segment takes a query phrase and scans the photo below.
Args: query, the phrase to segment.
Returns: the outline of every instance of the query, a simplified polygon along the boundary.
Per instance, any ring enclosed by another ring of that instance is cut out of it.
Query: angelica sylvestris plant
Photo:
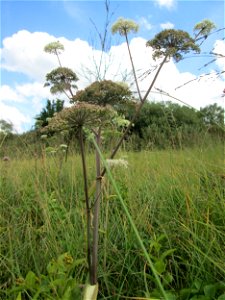
[[[82,91],[79,91],[74,95],[72,88],[76,88],[75,83],[78,79],[75,73],[69,69],[60,67],[46,75],[47,85],[51,86],[51,93],[62,92],[69,92],[71,102],[75,103],[72,107],[64,109],[49,121],[48,130],[55,131],[68,130],[78,137],[80,146],[83,171],[84,189],[87,219],[87,256],[89,271],[89,284],[87,286],[86,295],[91,299],[96,299],[98,288],[97,272],[98,260],[98,246],[100,199],[102,188],[101,180],[107,170],[109,175],[109,170],[105,161],[100,151],[101,147],[101,139],[102,129],[108,126],[112,126],[113,122],[117,115],[113,108],[118,109],[119,105],[132,99],[132,95],[127,87],[106,80],[94,83]],[[112,34],[118,33],[125,38],[131,63],[133,73],[139,98],[139,102],[137,102],[136,111],[132,119],[125,129],[123,134],[114,148],[109,158],[110,160],[114,158],[124,139],[138,117],[140,111],[147,99],[165,63],[172,59],[178,62],[182,59],[184,55],[192,51],[199,53],[200,48],[196,41],[202,37],[209,34],[214,27],[212,23],[204,21],[195,26],[195,36],[193,39],[186,31],[172,29],[164,30],[159,33],[151,40],[147,41],[146,46],[152,47],[154,51],[153,58],[159,60],[159,64],[153,79],[144,95],[141,94],[129,43],[128,36],[131,32],[136,33],[138,30],[138,26],[134,21],[121,18],[116,21],[112,27]],[[90,201],[87,179],[88,178],[85,154],[84,132],[92,133],[92,139],[96,149],[96,175],[95,194],[94,201]],[[164,299],[168,299],[157,272],[151,260],[122,198],[121,202],[143,252],[155,277],[157,284]],[[63,50],[61,46],[57,44],[47,47],[47,52],[56,54],[58,58],[58,51]],[[103,161],[104,167],[101,172],[101,166],[100,159]],[[91,220],[91,212],[93,208],[93,223]],[[90,291],[89,286],[91,287],[93,298],[89,293]]]
[[[96,151],[96,190],[94,202],[91,203],[88,193],[88,188],[87,177],[88,179],[85,151],[84,134],[93,134],[99,147],[101,147],[101,132],[102,128],[105,128],[114,124],[113,119],[117,117],[116,112],[110,105],[102,106],[85,102],[80,102],[70,107],[64,109],[53,117],[44,131],[61,131],[66,130],[71,132],[78,138],[80,146],[83,171],[84,188],[87,220],[87,257],[90,276],[90,285],[97,285],[97,276],[98,254],[98,238],[99,216],[100,204],[101,182],[100,170],[101,172],[100,157]],[[93,214],[93,220],[91,223],[91,214]]]

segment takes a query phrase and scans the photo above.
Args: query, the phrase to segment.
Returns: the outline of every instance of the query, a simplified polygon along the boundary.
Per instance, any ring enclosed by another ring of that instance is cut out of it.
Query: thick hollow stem
[[[87,174],[87,169],[86,165],[85,152],[83,137],[83,135],[82,126],[79,130],[79,140],[81,152],[82,163],[83,175],[84,186],[85,200],[86,205],[87,225],[87,256],[88,264],[90,275],[90,281],[92,281],[91,274],[91,220],[90,207],[88,193]]]
[[[101,196],[100,198],[101,192],[101,161],[100,156],[97,150],[96,151],[96,191],[94,207],[93,226],[93,239],[92,260],[92,264],[91,277],[93,281],[93,282],[90,283],[94,285],[97,283],[97,277],[98,257],[98,249],[99,229],[99,220],[100,206]],[[101,130],[100,127],[96,135],[96,142],[99,148],[101,147]]]

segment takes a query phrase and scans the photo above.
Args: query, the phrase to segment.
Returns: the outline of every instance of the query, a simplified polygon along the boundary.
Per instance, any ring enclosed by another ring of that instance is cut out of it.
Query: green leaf
[[[199,279],[196,279],[193,284],[195,288],[199,291],[201,290],[199,289],[201,289],[203,285],[203,281]]]
[[[73,266],[86,265],[86,259],[84,258],[80,259],[78,259],[74,261]]]
[[[224,294],[220,295],[217,300],[225,300],[225,292]]]
[[[189,300],[211,300],[210,297],[208,297],[204,295],[196,295]]]
[[[209,297],[212,298],[214,298],[217,290],[217,288],[215,284],[210,284],[205,286],[204,287],[204,294]]]
[[[71,300],[71,298],[72,290],[70,286],[69,286],[64,293],[62,299],[65,300]]]
[[[166,273],[163,277],[164,284],[169,284],[173,281],[173,277],[171,273]]]
[[[58,266],[56,261],[52,260],[48,265],[47,267],[47,271],[49,275],[53,275],[57,273],[58,271]]]
[[[155,262],[154,266],[156,270],[159,274],[162,274],[165,270],[166,268],[166,264],[161,260],[159,260]]]
[[[174,294],[170,292],[166,292],[167,298],[167,300],[176,300],[176,295],[174,295]]]
[[[164,252],[163,253],[160,258],[162,260],[163,260],[168,256],[169,256],[175,252],[177,250],[175,249],[170,249]]]
[[[20,291],[19,294],[17,296],[16,300],[22,300],[21,293]]]
[[[190,298],[190,295],[197,294],[198,292],[198,290],[197,289],[189,288],[185,288],[181,290],[180,293],[180,298],[185,300]]]
[[[37,281],[38,279],[36,275],[31,271],[29,271],[26,276],[25,280],[26,288],[30,289],[34,289],[37,285]]]

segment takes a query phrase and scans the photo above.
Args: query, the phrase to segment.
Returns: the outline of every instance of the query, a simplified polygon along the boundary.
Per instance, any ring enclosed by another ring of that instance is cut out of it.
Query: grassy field
[[[172,150],[149,152],[122,152],[117,155],[128,161],[128,167],[113,167],[112,173],[122,196],[137,227],[143,242],[154,264],[169,299],[180,299],[225,300],[225,219],[224,186],[225,182],[223,145],[211,145],[206,147],[176,151]],[[8,162],[0,162],[0,299],[79,299],[79,286],[87,280],[86,245],[86,217],[80,157],[75,154],[70,156],[66,162],[59,156],[46,155],[41,158],[25,159],[15,159]],[[155,279],[138,243],[116,194],[105,175],[104,180],[104,193],[101,206],[99,264],[99,299],[136,299],[159,298],[159,291]],[[65,298],[59,290],[55,291],[51,284],[57,275],[53,264],[60,265],[61,254],[67,257],[69,267],[63,271],[69,285],[68,277],[73,278],[77,287],[75,298]],[[90,186],[95,176],[95,164],[91,153],[88,157],[88,172]],[[43,292],[32,296],[41,284]]]

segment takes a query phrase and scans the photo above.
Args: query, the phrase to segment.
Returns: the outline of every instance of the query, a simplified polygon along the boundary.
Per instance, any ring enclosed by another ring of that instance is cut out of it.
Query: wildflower
[[[108,159],[106,160],[109,167],[118,166],[125,167],[123,168],[128,168],[128,161],[124,159],[120,158],[122,159]]]
[[[67,149],[69,147],[65,144],[61,144],[59,147],[62,149]]]

